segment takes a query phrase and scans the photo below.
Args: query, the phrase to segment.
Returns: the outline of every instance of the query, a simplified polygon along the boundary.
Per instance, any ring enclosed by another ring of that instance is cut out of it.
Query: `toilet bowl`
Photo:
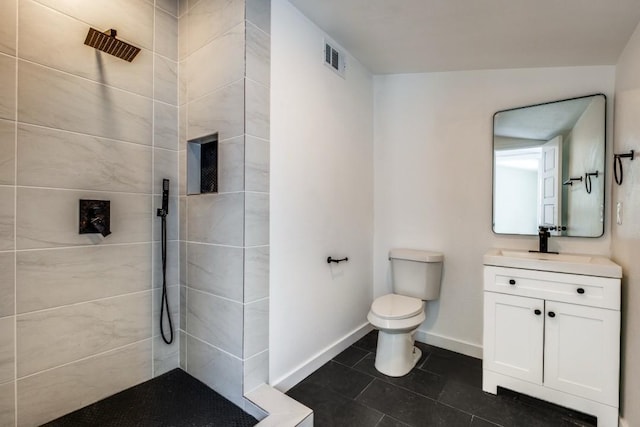
[[[421,351],[413,345],[415,332],[425,319],[424,302],[416,298],[395,294],[387,294],[376,299],[373,303],[367,318],[372,325],[379,330],[375,366],[378,371],[388,376],[397,377],[405,375],[415,366],[421,356]]]
[[[393,249],[388,252],[391,265],[393,293],[376,298],[367,317],[372,326],[379,329],[375,366],[378,371],[388,376],[397,377],[405,375],[411,371],[421,357],[421,351],[414,346],[415,332],[425,319],[425,301],[439,299],[442,271],[443,253],[411,249]]]

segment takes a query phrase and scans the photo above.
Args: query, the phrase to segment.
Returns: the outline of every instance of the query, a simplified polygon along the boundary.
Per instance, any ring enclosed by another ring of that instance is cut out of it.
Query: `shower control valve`
[[[105,237],[111,234],[110,225],[110,201],[106,200],[90,200],[80,199],[79,204],[79,234],[94,234],[98,233]]]

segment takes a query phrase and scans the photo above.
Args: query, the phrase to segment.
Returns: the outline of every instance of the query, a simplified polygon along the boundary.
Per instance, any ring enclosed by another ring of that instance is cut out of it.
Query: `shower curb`
[[[267,416],[258,423],[256,427],[313,427],[313,411],[285,394],[267,384],[263,384],[258,387],[244,396],[245,398],[268,414]]]

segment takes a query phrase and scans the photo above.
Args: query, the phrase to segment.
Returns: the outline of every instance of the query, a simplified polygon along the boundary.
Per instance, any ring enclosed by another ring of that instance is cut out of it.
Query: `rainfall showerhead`
[[[114,28],[106,32],[101,32],[93,28],[90,28],[86,38],[84,44],[102,51],[127,61],[131,62],[140,51],[140,49],[123,41],[116,39],[117,32]]]

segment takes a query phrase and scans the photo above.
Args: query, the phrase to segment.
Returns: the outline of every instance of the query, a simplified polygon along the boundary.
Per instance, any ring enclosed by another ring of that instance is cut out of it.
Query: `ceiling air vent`
[[[344,78],[345,76],[345,70],[346,66],[343,52],[340,51],[334,47],[325,39],[324,46],[324,59],[325,65],[331,68],[335,72],[339,75]]]

